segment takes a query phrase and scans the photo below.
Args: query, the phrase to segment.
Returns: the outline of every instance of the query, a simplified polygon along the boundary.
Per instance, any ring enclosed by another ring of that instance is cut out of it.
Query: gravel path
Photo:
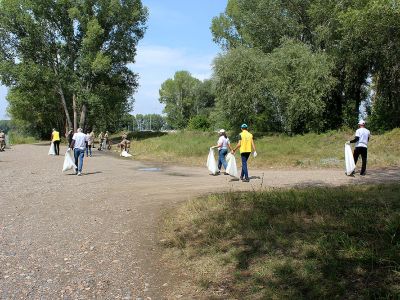
[[[251,175],[257,177],[249,183],[231,181],[229,176],[208,176],[206,168],[173,167],[160,164],[147,164],[127,159],[121,159],[95,151],[93,158],[85,158],[83,176],[79,177],[74,175],[61,173],[64,156],[54,157],[47,156],[48,146],[27,145],[19,146],[0,154],[0,180],[1,184],[0,205],[0,299],[160,299],[173,298],[179,288],[179,281],[166,270],[160,262],[160,250],[157,245],[157,231],[162,212],[175,204],[202,194],[218,191],[260,189],[258,188],[311,185],[337,185],[368,182],[400,181],[400,173],[398,169],[375,171],[364,178],[344,176],[344,170],[330,170],[262,171],[250,169]],[[66,152],[62,146],[61,153]]]

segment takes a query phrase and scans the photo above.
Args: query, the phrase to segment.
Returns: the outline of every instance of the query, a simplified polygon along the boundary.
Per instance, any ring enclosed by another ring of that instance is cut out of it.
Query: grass
[[[392,299],[400,296],[400,184],[331,188],[307,188],[299,190],[277,190],[258,192],[215,195],[190,201],[171,213],[165,222],[164,243],[171,264],[188,270],[195,275],[194,284],[212,294],[231,299],[349,299],[372,298]]]
[[[11,132],[10,130],[9,134],[9,138],[10,142],[12,145],[21,144],[32,144],[38,141],[33,137],[24,135],[16,132]]]
[[[284,135],[262,136],[255,138],[258,155],[257,159],[250,159],[250,168],[344,168],[344,142],[352,138],[354,132],[347,130],[345,131],[334,131],[322,134],[308,134],[291,137]],[[184,131],[156,136],[148,137],[145,133],[140,136],[129,135],[133,141],[131,149],[135,159],[170,162],[191,165],[204,166],[208,153],[209,147],[216,144],[218,134],[207,132],[194,132]],[[400,129],[396,129],[381,135],[372,136],[369,146],[368,167],[387,167],[400,165],[400,148],[398,144],[400,137]]]

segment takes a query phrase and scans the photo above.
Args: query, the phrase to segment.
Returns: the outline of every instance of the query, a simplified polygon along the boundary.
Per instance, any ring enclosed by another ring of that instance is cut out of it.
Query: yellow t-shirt
[[[56,141],[60,141],[60,136],[58,131],[53,131],[52,135],[53,137],[52,142]]]
[[[240,153],[244,153],[251,152],[252,150],[252,145],[253,135],[247,131],[245,130],[240,133],[240,141],[241,139],[240,148]]]

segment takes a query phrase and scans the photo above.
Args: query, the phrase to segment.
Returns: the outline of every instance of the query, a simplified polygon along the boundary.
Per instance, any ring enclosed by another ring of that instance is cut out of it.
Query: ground
[[[252,170],[250,160],[250,174],[253,178],[250,183],[234,181],[228,176],[209,176],[206,168],[195,168],[143,163],[95,151],[93,157],[85,158],[83,176],[75,176],[72,171],[61,173],[64,156],[52,157],[47,155],[48,145],[22,145],[0,154],[0,299],[152,299],[186,299],[194,296],[196,292],[192,290],[189,297],[182,282],[188,274],[171,271],[161,260],[159,225],[164,212],[178,203],[203,194],[215,192],[249,190],[274,187],[313,185],[338,185],[393,181],[400,180],[400,173],[397,169],[371,170],[366,177],[347,177],[341,169],[303,170]],[[205,148],[205,161],[208,152]],[[61,153],[66,151],[62,146]]]

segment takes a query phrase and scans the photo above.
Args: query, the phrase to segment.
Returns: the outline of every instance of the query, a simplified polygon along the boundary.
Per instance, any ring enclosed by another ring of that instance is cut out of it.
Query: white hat
[[[220,133],[225,133],[225,130],[224,129],[220,129],[219,132]]]
[[[358,125],[365,125],[365,121],[361,119],[358,123]]]

